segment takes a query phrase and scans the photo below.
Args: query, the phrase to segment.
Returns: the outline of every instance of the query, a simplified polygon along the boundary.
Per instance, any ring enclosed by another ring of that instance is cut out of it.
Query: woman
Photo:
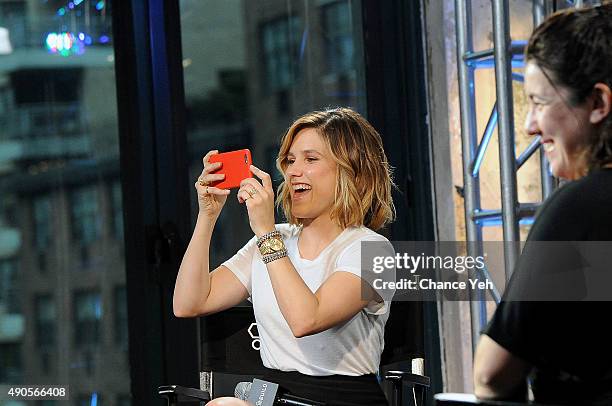
[[[248,298],[252,301],[261,341],[260,352],[264,366],[270,370],[264,379],[280,384],[296,396],[323,401],[331,405],[384,405],[386,401],[375,376],[384,344],[384,327],[389,314],[389,297],[382,297],[368,285],[362,286],[360,251],[361,241],[389,241],[375,232],[394,218],[394,208],[391,196],[392,177],[379,134],[364,118],[350,109],[340,108],[306,114],[293,123],[283,138],[276,165],[285,179],[278,189],[277,204],[282,207],[288,223],[275,225],[274,212],[275,195],[269,174],[252,165],[251,170],[257,178],[244,179],[237,194],[238,201],[245,205],[254,237],[230,259],[209,274],[209,248],[214,226],[229,192],[206,185],[215,180],[223,179],[223,175],[210,173],[219,165],[207,162],[216,151],[209,152],[203,159],[204,169],[195,186],[198,194],[199,212],[194,233],[181,264],[174,293],[174,314],[179,317],[191,317],[215,313],[233,306]],[[217,404],[245,404],[226,399]]]
[[[525,89],[531,105],[525,126],[529,134],[539,136],[554,176],[570,180],[545,202],[530,232],[527,243],[502,301],[481,339],[476,352],[474,370],[475,394],[482,398],[505,398],[520,397],[527,375],[532,373],[532,388],[535,400],[540,403],[569,404],[612,404],[612,335],[609,328],[601,328],[612,309],[610,300],[603,302],[589,302],[584,282],[593,276],[578,253],[557,249],[568,242],[612,241],[612,4],[593,8],[565,10],[552,15],[534,31],[526,49]],[[557,282],[559,277],[574,284],[569,289],[562,283],[554,290],[537,282]],[[538,247],[547,247],[541,241],[556,241],[553,255],[544,255]],[[552,300],[582,300],[582,302],[541,301],[541,296],[524,297],[526,291],[545,295]]]

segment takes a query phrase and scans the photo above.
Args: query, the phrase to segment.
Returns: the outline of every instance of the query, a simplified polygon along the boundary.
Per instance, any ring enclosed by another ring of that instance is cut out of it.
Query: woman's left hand
[[[271,231],[275,231],[274,204],[275,194],[272,185],[271,179],[269,174],[251,164],[250,168],[254,175],[261,179],[262,184],[254,178],[247,178],[242,181],[237,194],[239,203],[245,203],[247,208],[250,226],[254,233],[259,237]]]

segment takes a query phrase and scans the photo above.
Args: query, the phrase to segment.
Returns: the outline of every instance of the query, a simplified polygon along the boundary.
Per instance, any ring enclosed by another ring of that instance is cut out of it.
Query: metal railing
[[[518,201],[516,172],[539,148],[542,201],[554,191],[555,183],[548,167],[548,162],[540,146],[538,137],[516,158],[512,81],[523,81],[522,75],[515,73],[511,69],[525,66],[523,54],[526,41],[510,41],[509,5],[507,0],[491,0],[494,44],[492,49],[477,51],[473,50],[473,36],[471,0],[455,0],[456,38],[457,50],[463,170],[466,240],[478,244],[468,244],[468,255],[481,255],[483,248],[483,227],[502,225],[504,242],[519,243],[519,224],[532,223],[539,204],[522,204]],[[483,209],[480,191],[480,174],[481,164],[494,131],[498,127],[501,193],[502,209]],[[496,100],[479,143],[476,123],[475,70],[495,68]],[[487,319],[486,301],[483,293],[471,298],[472,334],[474,347]],[[557,8],[559,2],[552,0],[533,0],[532,8],[534,27]],[[507,248],[504,253],[504,267],[506,282],[510,278],[519,255],[518,244],[504,244]],[[598,4],[600,1],[565,1],[565,6],[579,7]],[[501,299],[495,286],[490,292],[496,302]],[[492,281],[487,271],[477,277]]]

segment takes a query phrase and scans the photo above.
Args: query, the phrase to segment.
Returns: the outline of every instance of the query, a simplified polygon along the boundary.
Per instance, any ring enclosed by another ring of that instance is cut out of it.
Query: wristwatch
[[[285,246],[282,237],[274,235],[263,241],[259,247],[260,253],[263,255],[267,255],[276,253],[285,249]]]

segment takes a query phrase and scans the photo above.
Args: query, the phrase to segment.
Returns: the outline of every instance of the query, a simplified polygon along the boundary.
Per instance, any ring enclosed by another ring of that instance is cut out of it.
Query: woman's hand
[[[269,174],[252,165],[249,169],[263,182],[261,183],[253,178],[244,179],[241,183],[237,196],[240,203],[245,203],[247,208],[250,226],[253,231],[258,237],[271,231],[275,231],[274,204],[275,194],[272,185],[271,179]]]
[[[210,172],[220,169],[222,162],[212,163],[207,162],[211,156],[218,153],[218,150],[211,150],[203,158],[204,169],[195,184],[198,197],[199,212],[207,216],[212,219],[216,219],[220,213],[225,203],[230,192],[229,190],[208,186],[211,182],[225,179],[225,174],[214,174]]]

